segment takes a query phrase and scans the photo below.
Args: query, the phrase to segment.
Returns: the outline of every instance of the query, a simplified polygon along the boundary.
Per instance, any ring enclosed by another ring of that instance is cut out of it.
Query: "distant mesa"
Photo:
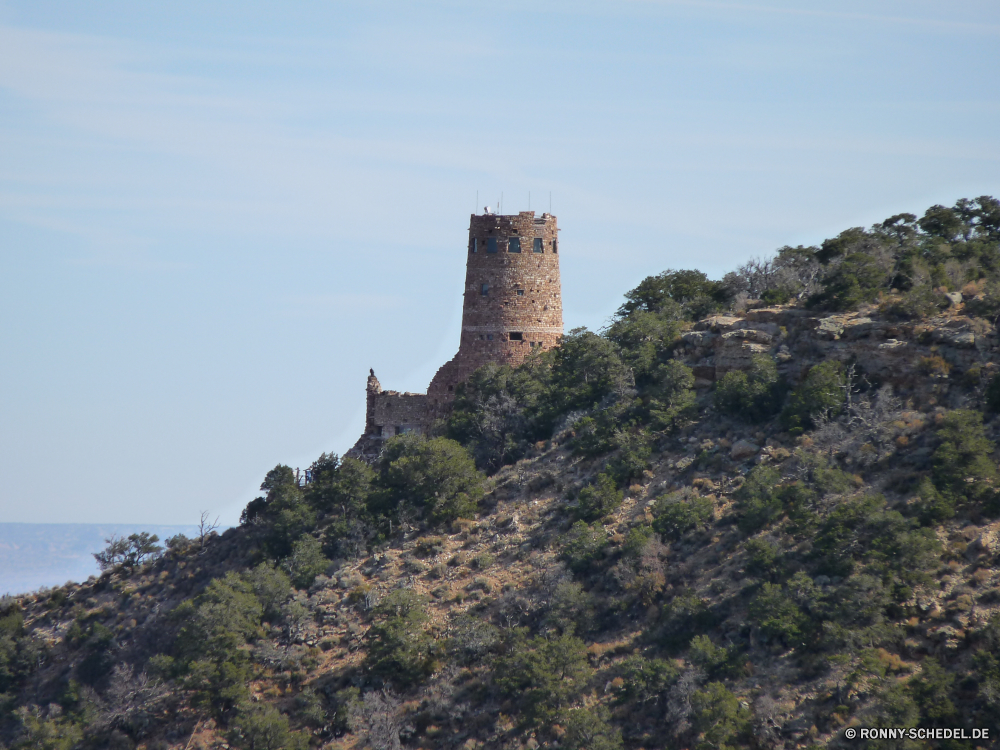
[[[471,215],[461,337],[458,353],[439,369],[429,385],[426,394],[406,393],[383,389],[372,368],[367,381],[366,430],[346,456],[369,461],[376,459],[386,439],[399,434],[427,432],[434,420],[444,415],[453,401],[456,387],[480,367],[491,362],[518,366],[535,350],[546,350],[558,345],[563,332],[557,217],[547,212],[536,218],[533,210],[513,215],[495,215],[487,208],[484,215]]]

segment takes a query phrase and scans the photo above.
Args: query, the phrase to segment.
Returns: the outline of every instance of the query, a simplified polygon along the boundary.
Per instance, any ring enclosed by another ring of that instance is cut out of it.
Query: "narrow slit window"
[[[482,283],[481,286],[481,295],[484,296],[488,296],[489,288],[489,284],[487,283]]]
[[[520,237],[511,237],[508,241],[508,252],[513,253],[521,253]]]
[[[540,236],[533,239],[533,253],[543,253],[543,240]]]
[[[487,253],[497,253],[497,237],[488,237],[487,240]]]
[[[553,254],[558,252],[558,248],[557,239],[553,239],[552,242],[552,250]]]
[[[509,332],[509,340],[514,341],[523,341],[523,336],[522,332]]]
[[[478,253],[478,238],[472,238],[470,241],[470,253]]]
[[[492,341],[493,339],[493,334],[487,334],[486,339]]]
[[[524,296],[525,290],[521,289],[517,289],[516,292],[517,296]]]

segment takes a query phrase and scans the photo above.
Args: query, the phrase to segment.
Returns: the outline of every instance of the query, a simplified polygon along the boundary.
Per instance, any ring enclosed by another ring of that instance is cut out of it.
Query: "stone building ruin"
[[[455,394],[455,388],[481,366],[490,362],[518,366],[536,349],[545,350],[558,345],[563,332],[557,217],[547,212],[536,218],[533,210],[512,215],[471,215],[460,344],[457,354],[439,369],[424,394],[383,390],[372,369],[367,382],[365,432],[346,455],[369,461],[377,457],[385,440],[397,434],[426,433],[434,421],[446,414]]]

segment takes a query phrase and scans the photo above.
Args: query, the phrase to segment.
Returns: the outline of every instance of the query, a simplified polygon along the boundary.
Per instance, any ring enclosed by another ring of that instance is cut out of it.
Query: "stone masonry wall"
[[[470,222],[467,269],[463,308],[463,320],[459,351],[453,359],[439,370],[428,388],[428,395],[433,409],[450,403],[456,386],[484,364],[493,362],[517,365],[536,349],[545,350],[557,345],[563,333],[561,290],[558,249],[558,228],[555,216],[546,213],[536,219],[534,212],[521,212],[515,216],[489,215],[473,215]]]
[[[545,212],[536,219],[534,212],[521,212],[516,215],[472,215],[470,222],[462,327],[458,353],[435,374],[425,395],[383,390],[372,372],[368,379],[365,433],[347,455],[372,461],[377,456],[385,439],[404,432],[426,432],[434,420],[444,415],[454,397],[455,388],[481,366],[490,362],[518,365],[537,349],[545,350],[558,345],[563,332],[557,217]]]

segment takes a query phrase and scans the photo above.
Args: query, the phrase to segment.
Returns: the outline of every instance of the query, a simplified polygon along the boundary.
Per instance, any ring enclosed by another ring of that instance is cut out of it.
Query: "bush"
[[[93,555],[102,571],[112,569],[121,569],[130,572],[144,563],[158,557],[162,552],[162,547],[156,544],[159,540],[158,535],[143,532],[130,535],[126,538],[114,536],[104,540],[108,546],[102,551]]]
[[[997,469],[991,455],[996,445],[986,436],[981,413],[969,410],[956,410],[947,414],[938,429],[938,436],[941,441],[933,455],[933,480],[937,490],[958,503],[991,501],[996,492]]]
[[[668,537],[677,538],[692,530],[706,528],[714,519],[714,507],[711,500],[696,495],[692,495],[686,498],[683,493],[674,493],[658,499],[654,508],[654,517],[653,528],[656,532]]]
[[[749,618],[769,640],[779,640],[789,647],[795,647],[803,645],[808,637],[810,622],[808,617],[781,585],[764,583],[759,593],[751,602],[748,609]]]
[[[700,634],[712,625],[713,619],[712,615],[705,601],[692,592],[684,592],[675,596],[665,606],[662,613],[662,622],[661,635],[664,645],[671,650],[680,649],[689,644],[694,636]]]
[[[694,692],[691,697],[692,716],[694,729],[705,737],[698,747],[711,748],[715,750],[728,750],[733,742],[739,740],[749,729],[750,710],[742,707],[738,698],[720,682],[711,682],[706,685],[704,689]]]
[[[775,489],[781,477],[775,468],[765,465],[758,465],[750,472],[745,481],[736,494],[739,512],[738,523],[740,529],[746,533],[753,533],[777,520],[782,514],[784,509],[780,498]]]
[[[777,576],[782,566],[782,552],[778,545],[763,539],[752,539],[747,541],[745,548],[747,555],[746,570],[752,574],[765,578],[772,578]]]
[[[618,667],[622,683],[617,698],[618,702],[627,704],[659,702],[679,677],[680,671],[674,662],[665,659],[655,658],[650,659],[639,655],[634,655],[626,658]]]
[[[573,750],[619,750],[623,747],[621,731],[607,723],[611,715],[602,705],[591,708],[574,708],[564,713],[560,719],[565,732],[560,741],[560,746]]]
[[[940,545],[931,529],[914,529],[914,521],[908,521],[897,511],[888,509],[882,495],[868,495],[841,503],[820,526],[813,545],[813,554],[818,558],[821,570],[830,575],[847,576],[853,571],[857,562],[864,560],[909,584],[925,582],[926,572],[939,558]]]
[[[851,310],[866,302],[873,302],[878,296],[879,291],[886,288],[889,275],[885,261],[870,252],[851,252],[824,278],[824,290],[810,297],[808,304],[834,310]]]
[[[782,422],[788,430],[800,432],[814,425],[816,419],[836,417],[841,411],[845,401],[845,389],[847,385],[843,365],[835,360],[828,360],[811,368],[801,385],[790,394],[781,415]]]
[[[375,623],[367,633],[368,651],[365,664],[370,673],[404,688],[420,683],[437,669],[437,649],[435,641],[424,629],[428,619],[423,599],[411,589],[396,589],[384,598],[374,609]]]
[[[306,535],[293,543],[291,552],[284,562],[284,566],[290,577],[292,584],[299,589],[309,589],[316,577],[325,571],[330,562],[322,553],[322,546],[319,540],[310,535]]]
[[[273,622],[280,618],[282,607],[288,599],[292,592],[291,581],[285,572],[266,563],[261,563],[255,568],[244,573],[243,577],[250,585],[255,595],[262,607],[262,617],[267,620]]]
[[[400,505],[406,503],[423,513],[429,522],[436,525],[449,523],[457,518],[473,518],[484,491],[484,477],[477,469],[469,453],[458,443],[447,438],[428,439],[415,435],[405,435],[392,438],[386,444],[379,462],[379,473],[377,484],[380,489],[377,501],[379,509],[385,513],[397,513]]]
[[[604,518],[620,506],[623,498],[622,492],[618,490],[613,479],[605,473],[597,475],[595,483],[582,489],[579,494],[576,512],[579,517],[586,521],[594,521]]]
[[[734,370],[726,373],[716,385],[714,397],[716,408],[722,413],[754,423],[761,422],[773,416],[780,409],[783,392],[783,384],[779,378],[776,365],[770,357],[763,355],[754,355],[749,371]]]
[[[607,535],[604,529],[598,525],[592,526],[583,521],[576,521],[562,539],[562,556],[571,570],[579,574],[586,574],[593,570],[600,561],[604,559],[607,546]]]
[[[306,750],[309,746],[309,734],[305,732],[294,732],[290,730],[288,718],[279,712],[273,705],[266,703],[242,705],[232,723],[229,734],[229,741],[247,750]]]
[[[588,661],[585,642],[569,634],[551,638],[537,637],[529,641],[516,640],[508,645],[508,653],[497,661],[495,672],[495,683],[503,695],[513,701],[520,709],[522,721],[527,726],[549,726],[561,709],[580,694],[592,674]]]

